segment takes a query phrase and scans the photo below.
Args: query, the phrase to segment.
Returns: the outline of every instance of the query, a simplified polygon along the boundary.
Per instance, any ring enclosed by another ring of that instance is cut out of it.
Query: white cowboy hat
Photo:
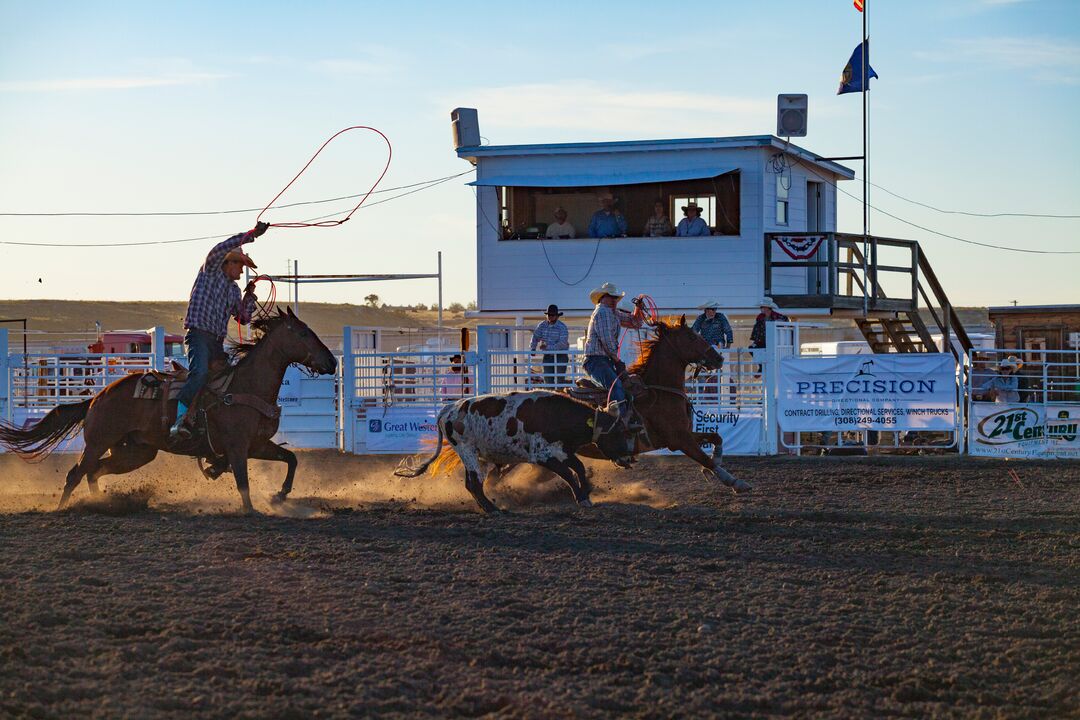
[[[599,287],[591,291],[589,295],[591,303],[595,305],[599,302],[602,297],[606,295],[611,295],[618,298],[621,298],[625,296],[625,292],[619,291],[615,285],[609,282],[603,284]]]
[[[998,368],[1001,369],[1008,369],[1014,371],[1014,372],[1023,367],[1023,363],[1016,355],[1010,355],[999,363]]]
[[[770,308],[775,311],[779,311],[780,309],[778,305],[769,297],[764,297],[758,304],[759,307],[766,307]]]
[[[711,298],[704,303],[698,306],[698,309],[710,309],[719,310],[723,305],[720,301],[714,298]]]

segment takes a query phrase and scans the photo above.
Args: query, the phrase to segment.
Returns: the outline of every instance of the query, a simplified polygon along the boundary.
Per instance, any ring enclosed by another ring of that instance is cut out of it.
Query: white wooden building
[[[503,146],[481,145],[476,110],[460,108],[452,112],[457,155],[476,165],[477,225],[478,317],[536,317],[551,303],[557,303],[570,317],[591,313],[588,291],[606,281],[613,282],[630,295],[651,294],[662,312],[691,311],[707,298],[718,297],[729,316],[754,316],[765,292],[786,299],[782,306],[808,314],[829,312],[834,303],[797,300],[801,297],[837,293],[835,272],[829,289],[826,267],[766,267],[768,260],[788,259],[769,241],[769,233],[836,232],[836,182],[853,179],[854,171],[771,135],[760,136]],[[673,226],[684,216],[680,208],[692,199],[702,206],[713,235],[705,237],[642,237],[645,224],[657,200],[664,203]],[[628,225],[627,237],[597,239],[588,237],[588,223],[604,191],[612,194]],[[564,207],[576,232],[575,239],[542,239],[556,206]]]

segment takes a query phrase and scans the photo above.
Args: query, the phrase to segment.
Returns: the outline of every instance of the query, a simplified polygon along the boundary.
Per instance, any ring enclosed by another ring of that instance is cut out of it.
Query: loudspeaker
[[[455,108],[451,113],[454,148],[457,150],[463,147],[473,147],[481,145],[477,110],[472,108]]]
[[[808,98],[807,94],[780,94],[777,98],[777,137],[805,137],[807,133]]]

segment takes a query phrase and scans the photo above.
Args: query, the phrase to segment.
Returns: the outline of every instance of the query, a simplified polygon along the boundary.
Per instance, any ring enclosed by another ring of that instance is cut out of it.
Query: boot
[[[169,430],[169,441],[188,440],[192,437],[192,432],[186,421],[187,406],[182,403],[178,403],[176,420]]]

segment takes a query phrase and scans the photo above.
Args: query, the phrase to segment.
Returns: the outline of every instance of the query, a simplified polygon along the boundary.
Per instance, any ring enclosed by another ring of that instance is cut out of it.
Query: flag
[[[857,11],[863,12],[864,8],[864,0],[854,0],[854,6]]]
[[[869,64],[869,40],[867,39],[864,43],[856,47],[842,73],[840,84],[837,94],[842,94],[862,91],[862,77],[863,49],[865,45],[867,90],[869,90],[869,79],[879,77]]]

